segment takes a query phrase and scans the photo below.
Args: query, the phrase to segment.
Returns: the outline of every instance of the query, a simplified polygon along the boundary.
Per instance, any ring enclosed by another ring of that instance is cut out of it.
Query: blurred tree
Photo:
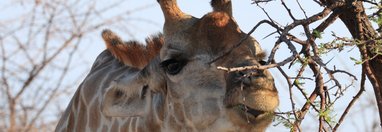
[[[89,34],[94,36],[94,32],[99,35],[101,28],[106,26],[123,25],[122,22],[127,23],[129,14],[150,7],[148,5],[135,9],[121,8],[121,5],[127,4],[123,0],[110,2],[108,1],[93,1],[87,0],[83,1],[73,0],[37,0],[33,1],[25,0],[20,0],[16,1],[4,1],[0,2],[0,60],[0,131],[18,132],[25,131],[53,131],[57,122],[57,119],[61,114],[66,103],[60,104],[64,96],[72,96],[74,89],[83,76],[82,72],[88,69],[81,69],[80,65],[90,65],[83,57],[87,55],[81,54],[90,52],[88,48],[91,44],[92,40]],[[134,35],[126,29],[127,34]]]

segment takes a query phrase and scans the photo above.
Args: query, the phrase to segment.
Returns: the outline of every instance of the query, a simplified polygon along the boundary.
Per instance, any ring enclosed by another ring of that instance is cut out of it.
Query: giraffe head
[[[229,50],[246,36],[240,29],[232,16],[231,4],[230,0],[212,0],[211,4],[214,10],[199,19],[184,13],[179,9],[175,0],[159,0],[165,19],[163,39],[159,38],[153,39],[157,43],[163,44],[158,55],[150,57],[144,63],[132,61],[145,56],[146,51],[139,55],[129,55],[130,53],[119,52],[115,43],[122,43],[118,37],[110,31],[104,32],[103,36],[105,41],[109,45],[108,49],[120,60],[129,66],[137,68],[137,71],[122,76],[113,82],[104,95],[102,107],[104,115],[123,117],[140,117],[149,118],[161,123],[162,129],[182,129],[228,131],[264,130],[272,121],[273,114],[279,103],[277,91],[275,87],[273,78],[268,70],[253,70],[228,73],[217,69],[217,66],[230,67],[237,67],[255,65],[259,65],[263,54],[259,45],[254,38],[250,37],[243,41],[241,45],[222,57],[216,60],[224,52]],[[131,52],[140,50],[131,48]],[[248,77],[243,77],[249,73],[253,73]]]

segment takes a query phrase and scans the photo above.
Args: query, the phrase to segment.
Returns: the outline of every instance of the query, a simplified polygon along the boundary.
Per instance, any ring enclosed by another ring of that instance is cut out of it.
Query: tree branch
[[[366,68],[363,67],[362,69],[361,80],[360,88],[358,92],[353,98],[348,105],[341,116],[339,120],[336,124],[334,128],[333,127],[333,132],[337,131],[337,130],[343,121],[350,110],[350,109],[359,98],[365,90],[366,73],[364,72],[366,72]]]

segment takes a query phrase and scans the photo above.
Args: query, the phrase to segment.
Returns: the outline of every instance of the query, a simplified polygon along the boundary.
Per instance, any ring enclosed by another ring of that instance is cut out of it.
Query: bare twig
[[[289,91],[290,100],[292,107],[292,112],[295,119],[299,118],[296,116],[298,115],[296,111],[295,104],[293,97],[293,95],[292,91],[293,85],[290,81],[287,74],[284,72],[280,66],[277,67],[277,68],[282,74],[286,79],[288,83],[289,89],[288,87]],[[301,130],[300,126],[293,126],[296,128],[300,131],[301,131]],[[293,123],[288,120],[289,121],[292,126],[293,124]]]
[[[362,70],[363,68],[361,75],[361,81],[360,88],[358,92],[353,98],[348,105],[341,116],[339,120],[336,124],[334,128],[333,127],[333,132],[337,131],[337,129],[338,129],[340,125],[343,121],[350,110],[350,109],[359,98],[365,90],[366,72],[365,74],[366,70],[363,66]]]
[[[258,65],[250,66],[238,67],[230,68],[219,66],[218,65],[217,69],[226,71],[227,72],[235,72],[239,71],[252,70],[254,69],[259,70],[263,70],[276,67],[285,65],[286,64],[292,61],[295,57],[296,56],[291,56],[286,59],[278,63],[271,64],[267,65]]]
[[[273,1],[274,0],[251,0],[253,1],[252,4],[266,3]]]
[[[283,6],[287,11],[289,15],[292,20],[296,21],[296,18],[294,17],[292,12],[291,12],[290,8],[288,8],[284,1],[285,0],[281,0],[281,3]]]
[[[314,30],[318,32],[322,32],[330,25],[336,21],[339,15],[339,13],[333,12],[327,19],[314,29]],[[315,35],[314,37],[313,35],[314,39],[316,39]]]
[[[362,1],[373,5],[378,6],[378,3],[376,2],[374,2],[370,0],[360,0]]]
[[[296,1],[298,4],[300,9],[303,13],[306,19],[307,17],[308,19],[306,12],[300,3],[299,0],[296,0]]]

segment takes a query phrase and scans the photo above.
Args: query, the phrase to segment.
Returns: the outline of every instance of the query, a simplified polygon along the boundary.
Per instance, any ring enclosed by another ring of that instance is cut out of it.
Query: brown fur
[[[213,12],[208,14],[204,17],[203,22],[204,23],[211,26],[215,27],[220,28],[227,26],[228,22],[229,24],[230,18],[225,12]],[[214,32],[219,32],[217,31],[216,31]]]
[[[199,41],[203,39],[202,37],[205,37],[212,43],[211,48],[213,52],[218,54],[223,52],[233,47],[244,38],[246,34],[242,32],[231,16],[224,11],[215,11],[205,15],[201,20],[199,28],[200,32],[196,32],[200,37]],[[263,60],[266,56],[266,53],[261,50],[257,41],[249,38],[240,46],[232,52],[238,52],[235,54],[245,56],[249,53],[246,52],[251,52],[252,55],[259,61]],[[232,61],[236,61],[236,58],[232,58],[231,57]],[[225,59],[224,62],[230,61]],[[227,64],[231,64],[235,62],[231,62]],[[204,47],[206,46],[201,46]]]
[[[224,12],[212,12],[207,14],[202,18],[201,19],[198,27],[193,27],[200,31],[195,33],[198,37],[200,42],[202,40],[207,40],[208,42],[204,43],[208,45],[203,45],[196,48],[202,48],[209,47],[212,51],[215,54],[219,54],[225,50],[226,49],[230,48],[240,40],[241,36],[241,32],[238,28],[234,21],[230,18],[228,14]]]
[[[159,52],[164,42],[163,37],[161,34],[151,37],[146,39],[146,46],[138,42],[134,41],[123,42],[118,35],[109,30],[105,30],[102,32],[102,36],[106,44],[107,49],[111,52],[113,56],[126,65],[134,67],[141,69],[145,67],[151,59],[153,59]]]
[[[221,11],[225,12],[231,16],[232,18],[232,10],[231,1],[229,0],[212,0],[211,2],[211,6],[212,6],[214,11]]]

